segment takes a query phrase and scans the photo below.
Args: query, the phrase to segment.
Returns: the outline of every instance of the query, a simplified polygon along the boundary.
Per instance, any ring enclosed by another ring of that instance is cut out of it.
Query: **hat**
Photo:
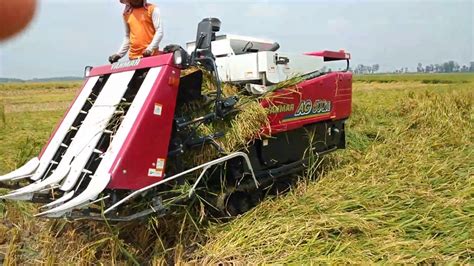
[[[127,14],[131,12],[133,8],[132,7],[132,6],[128,4],[126,0],[120,0],[120,4],[121,3],[126,5],[124,12],[124,14]],[[143,4],[144,8],[147,8],[148,5],[147,0],[143,0]]]

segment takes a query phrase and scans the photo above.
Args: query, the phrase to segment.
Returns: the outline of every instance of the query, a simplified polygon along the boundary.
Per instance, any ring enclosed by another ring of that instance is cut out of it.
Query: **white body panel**
[[[24,166],[23,166],[16,170],[10,173],[3,176],[0,176],[0,181],[6,181],[10,180],[27,178],[30,175],[35,172],[35,171],[38,167],[40,162],[38,158],[36,157],[27,162]]]
[[[261,51],[268,51],[273,47],[274,41],[252,37],[235,35],[227,34],[228,35],[217,36],[215,41],[212,42],[212,50],[213,54],[217,57],[235,55],[243,54],[248,53],[244,50],[249,49]],[[194,51],[195,47],[195,42],[188,42],[186,49],[190,55]]]
[[[320,70],[324,67],[324,62],[322,58],[300,54],[267,52],[259,52],[258,55],[259,72],[266,74],[267,81],[274,84],[279,83],[295,76],[307,74],[315,71]],[[288,64],[276,64],[276,59],[279,57],[284,57],[289,59]]]
[[[269,84],[275,84],[289,79],[295,76],[309,73],[320,70],[325,66],[322,58],[298,54],[271,52],[258,52],[217,58],[216,62],[221,80],[225,82],[248,83],[252,83],[258,81],[263,81],[264,77]],[[288,58],[289,62],[286,64],[277,64],[277,59],[282,57]]]
[[[212,42],[212,52],[216,57],[216,62],[220,79],[225,82],[248,83],[264,83],[267,85],[276,84],[298,75],[301,75],[320,70],[325,66],[322,58],[302,54],[274,52],[270,51],[274,43],[273,41],[244,36],[230,35],[216,36],[216,40]],[[195,48],[195,42],[188,42],[187,47],[188,53],[192,53]],[[281,56],[289,59],[288,64],[277,64],[277,60]],[[247,51],[250,47],[253,51]]]
[[[61,198],[57,199],[57,200],[50,203],[41,207],[42,208],[52,208],[57,206],[69,200],[73,197],[75,193],[74,192],[76,191],[72,191],[65,193]]]
[[[221,81],[228,82],[253,81],[261,80],[259,69],[258,54],[254,53],[255,54],[246,54],[235,56],[224,57],[216,59],[216,63]]]

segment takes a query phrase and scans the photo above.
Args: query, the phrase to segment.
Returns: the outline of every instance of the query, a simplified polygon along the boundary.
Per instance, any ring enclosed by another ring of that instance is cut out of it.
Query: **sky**
[[[277,0],[149,0],[160,8],[165,34],[161,47],[171,43],[183,45],[195,38],[197,25],[204,17],[218,17],[222,22],[221,32],[271,39],[280,43],[281,51],[299,53],[322,50],[346,50],[352,54],[353,64],[379,64],[382,71],[388,71],[403,67],[414,69],[419,61],[425,64],[446,62],[451,59],[465,65],[474,60],[474,0],[468,0],[378,0],[315,0],[311,1]],[[122,6],[118,0],[39,0],[39,6],[34,20],[26,31],[7,41],[0,44],[0,77],[27,79],[66,76],[81,76],[85,65],[97,66],[106,64],[108,57],[118,49],[123,38]]]

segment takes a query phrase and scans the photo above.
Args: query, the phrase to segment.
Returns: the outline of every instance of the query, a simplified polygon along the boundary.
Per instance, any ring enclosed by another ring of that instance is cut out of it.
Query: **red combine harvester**
[[[327,72],[326,62],[342,60],[349,64],[350,55],[344,52],[323,51],[300,55],[280,53],[278,44],[267,40],[231,35],[215,36],[220,29],[219,19],[205,19],[199,24],[196,42],[187,43],[187,49],[174,45],[165,48],[166,53],[159,56],[86,69],[86,78],[84,85],[38,157],[11,173],[0,177],[0,182],[7,182],[18,189],[0,198],[44,203],[38,217],[129,221],[153,214],[163,215],[169,212],[173,205],[198,197],[204,197],[208,201],[219,202],[217,194],[227,185],[234,187],[225,201],[246,201],[258,197],[273,181],[304,170],[309,159],[305,155],[309,147],[313,153],[319,156],[345,147],[345,122],[351,114],[352,88],[352,75],[349,71]],[[239,100],[235,97],[226,98],[222,92],[221,82],[230,82],[250,94],[261,94],[291,78],[296,73],[301,74],[301,81],[297,85],[269,92],[273,96],[260,101],[267,110],[270,126],[262,128],[261,137],[253,141],[247,149],[229,154],[222,153],[211,161],[198,165],[188,165],[182,156],[191,151],[199,151],[205,146],[211,146],[222,152],[215,140],[223,136],[222,132],[215,132],[204,137],[196,135],[196,130],[204,123],[211,124],[239,111],[235,107]],[[181,77],[181,71],[194,66],[204,68],[212,73],[217,85],[217,92],[205,96],[206,100],[213,99],[215,110],[201,117],[183,117],[178,110],[184,103],[202,99],[203,71]],[[189,184],[185,196],[176,197],[176,184]],[[242,207],[234,207],[235,214],[246,210]]]

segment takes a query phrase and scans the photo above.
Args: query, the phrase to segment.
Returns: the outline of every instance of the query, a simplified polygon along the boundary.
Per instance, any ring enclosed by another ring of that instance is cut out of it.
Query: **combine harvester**
[[[218,201],[216,194],[224,185],[235,187],[224,201],[231,202],[230,198],[244,201],[261,192],[279,178],[300,172],[306,167],[308,159],[305,155],[310,146],[313,154],[319,156],[345,147],[345,121],[350,117],[352,96],[352,74],[347,71],[328,72],[325,62],[341,60],[349,63],[350,55],[344,52],[323,51],[304,54],[289,54],[277,52],[279,45],[273,42],[254,38],[228,35],[216,36],[221,24],[217,18],[205,19],[199,24],[196,42],[188,43],[186,50],[178,46],[168,46],[163,55],[86,69],[86,82],[39,156],[15,171],[0,177],[0,185],[18,188],[0,198],[45,203],[37,217],[129,221],[152,214],[163,215],[170,211],[170,199],[176,184],[189,184],[186,196],[180,198],[180,202],[199,196],[196,192],[209,190],[207,201]],[[200,125],[216,123],[237,112],[238,97],[225,97],[222,91],[222,81],[236,85],[250,95],[266,93],[273,86],[291,78],[296,73],[301,74],[301,82],[290,88],[284,88],[270,92],[271,96],[259,101],[268,111],[269,125],[262,128],[258,138],[252,141],[246,149],[225,155],[216,141],[224,134],[218,131],[203,137],[195,134]],[[205,98],[216,105],[211,113],[199,117],[184,117],[178,111],[181,105]],[[201,165],[189,165],[182,157],[190,152],[200,150],[205,146],[213,146],[221,155]],[[181,77],[182,70],[197,66],[212,73],[218,90],[210,96],[202,97],[203,71],[197,71]]]

